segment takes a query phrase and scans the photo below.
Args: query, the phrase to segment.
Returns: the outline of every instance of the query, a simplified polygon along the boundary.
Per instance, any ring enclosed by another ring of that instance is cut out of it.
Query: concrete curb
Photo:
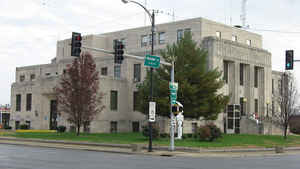
[[[75,145],[84,146],[102,147],[111,148],[116,148],[127,149],[131,150],[132,146],[129,144],[115,144],[99,143],[83,142],[75,141],[53,140],[31,139],[18,138],[10,137],[0,137],[0,140],[15,141],[20,142],[24,142],[23,143],[23,145],[28,145],[24,143],[25,142],[34,142],[38,143],[57,144],[72,145],[77,146]],[[275,151],[275,148],[230,148],[208,149],[200,148],[182,147],[175,147],[175,151],[177,152],[198,153],[241,153],[246,152],[244,153],[251,152],[268,152]],[[167,146],[153,146],[153,150],[160,151],[169,151],[169,147]],[[300,151],[300,147],[287,147],[283,149],[285,150],[283,151]],[[147,150],[148,147],[145,145],[141,145],[142,150]],[[128,153],[131,154],[141,154],[136,152],[131,152],[133,153]],[[115,151],[111,151],[107,150],[107,152],[117,152]]]

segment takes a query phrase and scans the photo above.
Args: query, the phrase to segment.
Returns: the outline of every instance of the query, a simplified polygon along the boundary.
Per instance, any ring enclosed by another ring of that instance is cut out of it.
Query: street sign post
[[[156,107],[156,102],[149,102],[149,122],[155,122]]]
[[[154,68],[159,68],[160,64],[160,57],[151,55],[146,55],[144,62],[144,65],[147,66]]]

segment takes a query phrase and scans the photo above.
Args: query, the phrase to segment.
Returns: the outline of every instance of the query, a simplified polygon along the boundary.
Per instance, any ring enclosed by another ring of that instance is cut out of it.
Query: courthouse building
[[[193,38],[200,46],[208,51],[208,61],[209,69],[216,68],[224,73],[225,86],[219,91],[230,96],[230,105],[240,105],[240,114],[233,116],[229,113],[221,113],[215,122],[223,131],[232,132],[248,132],[272,133],[272,131],[264,129],[263,125],[250,118],[255,114],[257,118],[266,116],[267,110],[267,102],[271,108],[272,98],[272,74],[271,53],[263,49],[262,42],[262,36],[239,28],[226,25],[202,18],[184,20],[156,25],[156,30],[154,40],[154,47],[156,55],[169,44],[175,43],[181,39],[186,31],[192,32]],[[70,56],[70,39],[57,41],[57,50],[55,58],[48,64],[28,66],[16,68],[16,79],[11,88],[11,126],[16,129],[21,124],[28,124],[33,129],[48,129],[60,124],[71,128],[62,115],[56,108],[57,103],[53,91],[53,87],[58,84],[58,79],[64,72],[67,66],[71,64],[74,57]],[[97,68],[100,73],[100,89],[105,95],[103,101],[105,108],[95,119],[86,130],[93,132],[123,132],[140,131],[142,125],[147,121],[145,116],[136,110],[137,85],[145,78],[147,68],[143,65],[143,61],[124,57],[122,65],[114,64],[114,59],[112,55],[94,51],[90,51],[96,62]],[[132,55],[143,56],[150,53],[151,45],[151,27],[143,27],[95,35],[84,36],[82,42],[84,46],[104,49],[113,51],[113,40],[118,39],[124,42],[126,47],[125,52]],[[192,132],[198,126],[205,122],[198,119],[187,119],[184,123],[184,132]],[[159,117],[158,119],[161,129],[168,132],[169,120]],[[250,125],[260,129],[251,131],[247,129]]]

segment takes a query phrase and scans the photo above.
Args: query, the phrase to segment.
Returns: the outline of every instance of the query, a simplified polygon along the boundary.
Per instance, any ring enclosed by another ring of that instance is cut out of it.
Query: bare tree
[[[87,53],[83,53],[79,58],[74,59],[72,64],[61,77],[59,86],[55,87],[54,91],[55,91],[58,103],[58,110],[64,114],[67,115],[67,119],[70,123],[75,125],[77,130],[77,136],[79,135],[81,126],[87,124],[92,121],[96,114],[102,111],[104,107],[102,103],[103,94],[99,90],[99,73],[96,69],[96,65],[93,59],[91,54]]]
[[[290,120],[292,116],[296,113],[297,92],[296,84],[294,76],[290,73],[288,72],[284,72],[281,79],[281,84],[279,84],[279,90],[276,94],[275,99],[280,108],[280,112],[276,114],[275,115],[275,121],[283,127],[283,131],[284,139],[288,138],[287,137],[287,132],[289,125]]]

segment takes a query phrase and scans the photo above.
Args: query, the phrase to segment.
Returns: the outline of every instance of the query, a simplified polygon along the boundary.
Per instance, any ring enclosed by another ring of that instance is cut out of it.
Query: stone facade
[[[266,102],[272,100],[271,83],[272,85],[271,54],[262,48],[262,37],[257,34],[202,18],[185,20],[156,25],[156,32],[154,46],[156,55],[169,44],[176,43],[182,36],[185,31],[190,31],[194,39],[200,46],[208,51],[208,61],[209,69],[217,69],[223,72],[224,77],[226,84],[219,92],[231,95],[230,104],[243,104],[242,113],[247,117],[255,113],[262,117],[266,115]],[[143,61],[125,58],[120,68],[114,64],[114,60],[112,55],[94,51],[89,52],[94,56],[100,75],[100,90],[105,93],[103,102],[106,107],[96,118],[90,125],[90,132],[127,132],[140,129],[143,124],[147,122],[145,115],[134,110],[134,92],[137,91],[136,84],[140,83],[145,77],[147,68],[143,66]],[[30,123],[31,128],[36,129],[48,129],[50,125],[50,114],[51,105],[55,98],[53,94],[53,88],[57,83],[58,78],[75,57],[70,56],[70,39],[57,41],[57,51],[56,56],[50,64],[29,66],[16,68],[16,81],[12,84],[11,99],[12,111],[11,124],[22,123]],[[113,40],[117,39],[122,40],[125,44],[126,48],[125,52],[131,54],[141,56],[150,53],[151,45],[149,38],[151,32],[150,27],[142,27],[133,29],[125,30],[97,35],[92,35],[84,36],[82,42],[83,46],[82,51],[89,51],[83,47],[85,46],[104,49],[113,51]],[[184,122],[184,133],[191,132],[199,125],[205,123],[196,119],[189,119]],[[225,132],[224,124],[226,120],[226,112],[220,114],[218,119],[214,122]],[[159,121],[162,131],[169,132],[169,120],[160,116]],[[117,109],[112,110],[110,105],[111,101],[111,91],[117,91]],[[59,112],[57,120],[58,125],[65,125],[70,127]]]

